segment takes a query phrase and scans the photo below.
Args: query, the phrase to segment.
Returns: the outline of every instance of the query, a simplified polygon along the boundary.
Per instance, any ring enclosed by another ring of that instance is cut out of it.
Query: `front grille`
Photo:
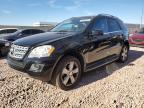
[[[140,39],[135,39],[132,41],[139,43],[144,42],[144,40]]]
[[[10,57],[18,59],[23,59],[28,50],[28,47],[25,47],[12,44],[11,46],[10,53],[9,52]]]

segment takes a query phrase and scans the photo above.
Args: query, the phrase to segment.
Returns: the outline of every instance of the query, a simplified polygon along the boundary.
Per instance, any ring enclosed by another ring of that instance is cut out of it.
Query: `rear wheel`
[[[128,54],[129,50],[128,46],[124,45],[126,46],[123,46],[120,56],[118,61],[123,63],[127,61],[128,57]]]
[[[59,63],[56,68],[56,72],[53,78],[52,79],[52,83],[56,85],[58,87],[64,90],[68,90],[73,88],[77,84],[80,79],[81,75],[81,65],[78,59],[74,57],[70,56],[66,56],[68,57],[63,58]]]

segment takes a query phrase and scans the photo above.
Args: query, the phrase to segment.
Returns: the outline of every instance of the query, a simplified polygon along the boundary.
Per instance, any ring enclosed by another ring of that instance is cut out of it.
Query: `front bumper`
[[[7,62],[10,67],[20,71],[26,73],[32,77],[33,77],[40,80],[45,81],[50,81],[51,79],[54,68],[54,63],[55,65],[56,60],[52,58],[51,59],[49,58],[33,59],[28,59],[20,60],[22,61],[16,60],[14,59],[9,56],[8,55]],[[42,64],[43,66],[40,72],[35,72],[31,70],[33,64]]]

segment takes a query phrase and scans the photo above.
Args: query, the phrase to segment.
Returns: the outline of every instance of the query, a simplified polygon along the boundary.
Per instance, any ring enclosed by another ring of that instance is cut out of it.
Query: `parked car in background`
[[[10,51],[8,55],[7,61],[10,67],[24,72],[35,78],[38,78],[44,81],[49,81],[53,84],[64,90],[68,90],[72,88],[77,84],[80,79],[83,72],[88,72],[92,70],[112,62],[117,61],[123,62],[127,61],[128,57],[129,46],[128,39],[128,33],[127,29],[121,20],[116,17],[110,15],[106,15],[100,14],[101,15],[94,16],[80,17],[76,17],[66,20],[55,27],[49,32],[35,35],[27,37],[14,41],[11,47]]]
[[[12,42],[18,39],[32,35],[41,33],[45,33],[44,32],[43,30],[35,29],[24,29],[20,30],[16,30],[15,32],[7,34],[0,35],[0,55],[3,56],[7,54],[9,50],[9,48],[11,44],[11,42]]]
[[[18,32],[18,28],[3,28],[5,29],[0,29],[0,36],[3,34],[7,34],[16,32],[17,30]]]
[[[137,46],[144,47],[144,29],[140,30],[140,32],[136,32],[136,33],[130,35],[129,38],[129,43],[133,46]]]

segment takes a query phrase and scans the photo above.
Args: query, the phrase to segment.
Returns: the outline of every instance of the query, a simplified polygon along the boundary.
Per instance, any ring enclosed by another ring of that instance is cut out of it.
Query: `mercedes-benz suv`
[[[55,27],[49,32],[35,35],[27,37],[14,41],[11,47],[8,57],[8,62],[9,66],[15,69],[26,73],[35,78],[40,79],[44,81],[48,81],[64,90],[68,90],[73,88],[77,84],[80,79],[83,72],[88,72],[99,67],[115,61],[125,62],[128,57],[129,46],[128,39],[128,33],[127,29],[123,23],[119,18],[109,15],[100,14],[96,16],[76,17],[66,20],[59,24]]]

